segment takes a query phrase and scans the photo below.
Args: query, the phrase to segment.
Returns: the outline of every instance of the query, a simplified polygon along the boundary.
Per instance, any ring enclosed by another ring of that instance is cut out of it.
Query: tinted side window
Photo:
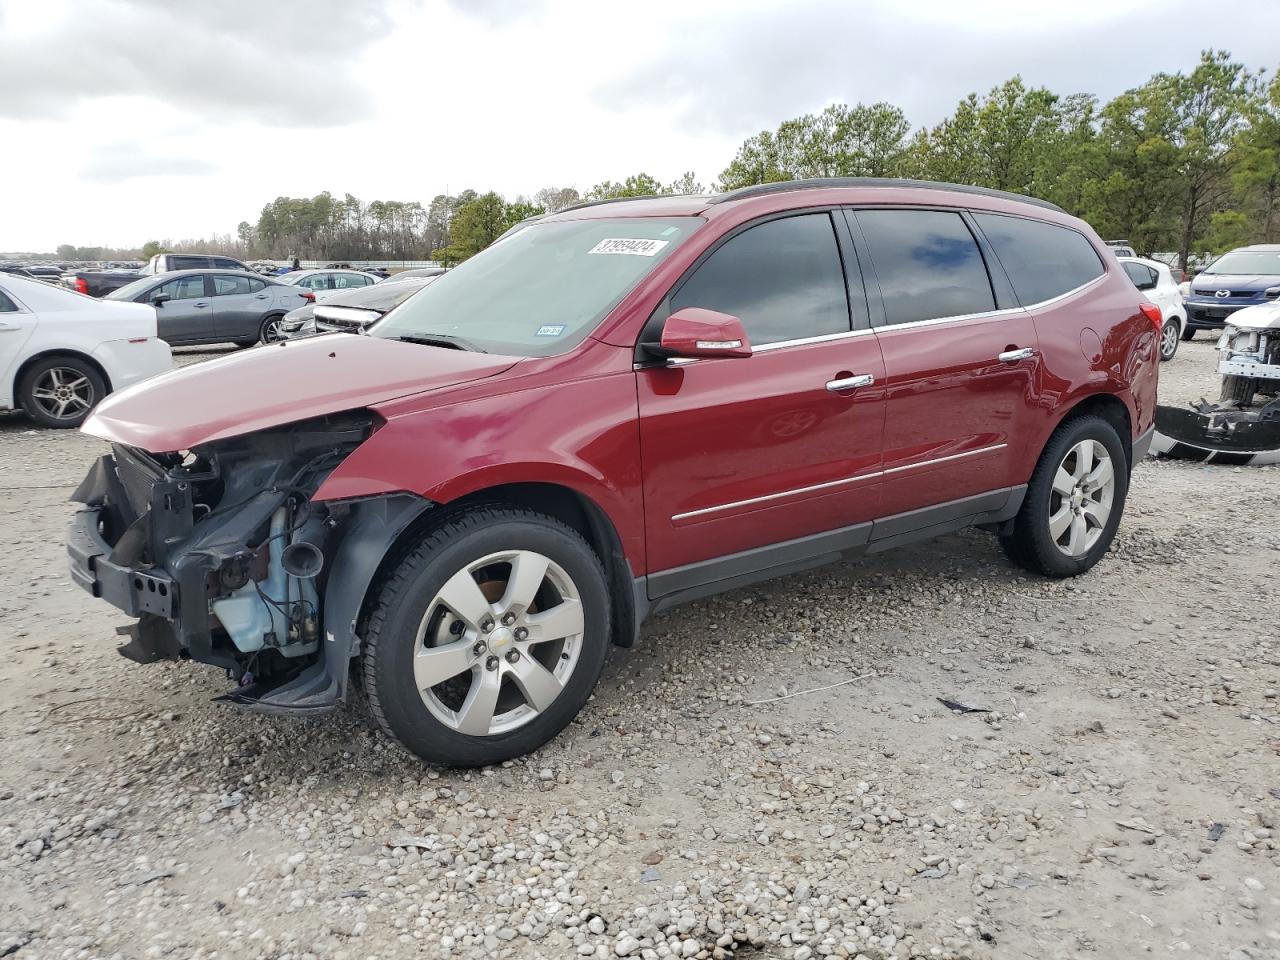
[[[867,242],[883,299],[887,324],[898,324],[991,311],[996,307],[987,271],[975,239],[959,213],[918,210],[861,210],[856,215]]]
[[[774,220],[749,228],[721,245],[671,297],[671,312],[687,307],[702,307],[740,318],[753,345],[845,332],[850,329],[846,289],[831,217],[822,212]]]
[[[162,294],[175,301],[201,298],[205,296],[204,279],[203,275],[197,275],[178,278],[164,284],[152,292],[151,297]]]
[[[369,285],[370,279],[362,275],[352,274],[333,274],[334,289],[344,289],[359,288]]]
[[[16,304],[4,293],[0,290],[0,313],[15,312],[17,311]]]
[[[249,278],[246,282],[248,283],[250,292],[258,292],[265,288],[266,284],[264,280],[253,278]]]
[[[214,296],[246,294],[251,292],[250,282],[248,278],[236,276],[214,276]]]
[[[227,258],[221,258],[215,257],[213,260],[213,266],[220,269],[244,269],[243,265],[233,259]]]
[[[1156,271],[1142,264],[1134,263],[1123,263],[1123,268],[1138,289],[1148,289],[1155,286],[1157,280]]]
[[[1101,259],[1091,243],[1080,233],[1062,226],[1011,216],[979,213],[974,217],[994,249],[1022,305],[1029,305],[1060,296],[1104,274],[1104,268]]]

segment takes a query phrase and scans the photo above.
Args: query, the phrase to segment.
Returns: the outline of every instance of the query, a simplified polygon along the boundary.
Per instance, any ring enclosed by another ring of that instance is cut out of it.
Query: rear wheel
[[[1173,358],[1176,353],[1180,339],[1179,322],[1176,317],[1167,321],[1162,329],[1160,343],[1160,361],[1167,361]]]
[[[557,735],[583,707],[600,676],[609,643],[609,597],[601,561],[578,533],[552,517],[513,507],[496,505],[471,508],[444,519],[398,563],[376,594],[366,633],[364,676],[370,706],[382,730],[424,760],[441,765],[471,767],[497,763],[533,751]]]
[[[1091,414],[1070,419],[1058,428],[1049,441],[1034,472],[1011,533],[1000,538],[1007,557],[1021,567],[1053,578],[1082,574],[1095,565],[1109,547],[1123,513],[1129,475],[1127,457],[1119,435],[1109,422]]]
[[[266,317],[261,324],[258,342],[265,344],[275,342],[286,339],[283,329],[283,314]]]
[[[18,387],[18,398],[21,405],[31,418],[43,426],[58,428],[75,428],[85,420],[92,409],[106,394],[105,382],[100,373],[86,361],[73,357],[49,357],[38,362],[25,372]]]

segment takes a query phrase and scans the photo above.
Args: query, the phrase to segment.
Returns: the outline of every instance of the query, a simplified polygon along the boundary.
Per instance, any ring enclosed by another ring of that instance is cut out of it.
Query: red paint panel
[[[877,514],[883,419],[883,369],[876,337],[865,335],[757,352],[751,358],[707,360],[638,372],[640,425],[650,569],[661,570],[869,520]],[[826,390],[827,381],[867,373],[877,378],[874,386],[836,393]]]
[[[1016,311],[990,317],[915,326],[885,327],[877,329],[888,374],[883,505],[886,516],[1027,481],[1020,469],[1027,444],[1027,428],[1038,400],[1039,357],[1010,363],[997,359],[1005,350],[1039,347],[1035,326],[1030,316]]]

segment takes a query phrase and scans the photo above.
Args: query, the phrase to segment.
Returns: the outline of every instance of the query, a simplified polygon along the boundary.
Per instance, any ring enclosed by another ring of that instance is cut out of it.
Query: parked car
[[[138,278],[132,283],[109,294],[107,299],[150,304],[154,307],[158,318],[160,336],[172,345],[234,342],[243,347],[282,339],[280,324],[285,314],[306,302],[300,291],[282,283],[270,280],[248,271],[214,270],[187,270]]]
[[[118,270],[74,270],[60,274],[61,284],[77,293],[92,297],[99,298],[133,282],[138,276],[137,272]]]
[[[100,406],[83,430],[112,444],[81,487],[67,545],[76,582],[140,620],[122,653],[139,661],[188,658],[226,668],[237,681],[229,699],[260,710],[305,713],[334,708],[346,695],[352,658],[361,657],[367,700],[381,728],[425,760],[454,765],[493,764],[538,748],[566,726],[592,694],[610,643],[631,645],[648,613],[763,579],[977,525],[994,533],[1014,564],[1053,577],[1089,571],[1108,550],[1125,506],[1130,470],[1150,444],[1162,319],[1090,227],[1051,204],[1001,192],[936,184],[852,179],[769,184],[710,197],[657,197],[584,206],[542,218],[457,266],[359,335],[329,334],[193,366]]]
[[[309,303],[287,314],[282,321],[281,330],[285,337],[307,336],[334,331],[356,332],[412,296],[437,277],[411,277],[398,282],[386,282],[336,293],[321,305]]]
[[[251,272],[250,268],[238,259],[221,255],[183,254],[166,253],[154,255],[147,264],[139,272],[144,275],[151,275],[182,270],[205,269],[218,269]]]
[[[1160,308],[1163,319],[1161,335],[1160,358],[1164,361],[1172,359],[1187,325],[1186,311],[1180,291],[1169,266],[1163,262],[1140,258],[1118,257],[1125,271],[1138,289]]]
[[[155,312],[150,306],[111,303],[86,298],[46,282],[0,272],[0,410],[23,409],[38,424],[50,427],[76,427],[110,391],[123,389],[172,367],[169,346],[157,337]]]
[[[365,287],[379,282],[381,278],[366,272],[351,270],[308,269],[290,272],[280,278],[280,282],[298,287],[308,299],[317,302],[322,302],[339,291]]]
[[[1110,241],[1106,241],[1107,246],[1111,249],[1112,253],[1119,258],[1136,258],[1137,255],[1134,249],[1127,240],[1114,240]]]
[[[1188,320],[1183,339],[1191,340],[1197,330],[1222,328],[1231,315],[1242,308],[1275,300],[1280,296],[1280,244],[1260,244],[1238,248],[1212,261],[1191,282],[1189,296],[1185,297]]]

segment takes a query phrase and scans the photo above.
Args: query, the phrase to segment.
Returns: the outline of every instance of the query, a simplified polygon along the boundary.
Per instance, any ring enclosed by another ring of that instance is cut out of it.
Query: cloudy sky
[[[1280,0],[1235,0],[1227,16],[1196,0],[881,0],[697,0],[651,0],[644,4],[520,0],[0,0],[0,184],[0,250],[51,250],[59,243],[124,246],[231,231],[276,196],[350,192],[363,199],[427,199],[446,189],[495,189],[510,197],[550,185],[580,188],[642,170],[667,181],[690,169],[711,183],[746,136],[829,103],[886,100],[900,105],[916,126],[939,121],[968,91],[983,91],[1014,74],[1061,92],[1089,91],[1107,98],[1158,72],[1190,68],[1204,46],[1226,48],[1251,68],[1280,67]]]

